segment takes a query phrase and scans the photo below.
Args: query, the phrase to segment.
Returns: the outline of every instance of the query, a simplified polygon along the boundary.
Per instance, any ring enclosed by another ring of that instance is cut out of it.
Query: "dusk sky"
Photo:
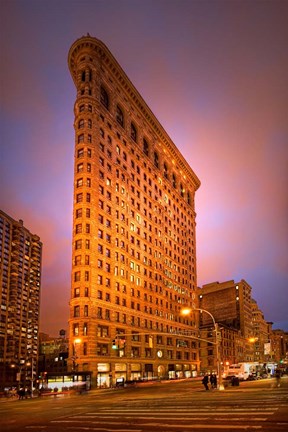
[[[57,337],[60,329],[68,329],[71,261],[74,144],[73,113],[76,92],[67,64],[68,51],[74,41],[87,33],[105,43],[201,181],[201,186],[196,193],[198,286],[212,282],[245,279],[252,288],[252,296],[257,302],[267,321],[274,321],[274,327],[288,331],[288,27],[288,1],[229,0],[0,0],[1,99],[0,126],[1,153],[0,158],[0,208],[16,220],[23,219],[25,226],[33,233],[39,235],[43,243],[41,311],[40,330]]]

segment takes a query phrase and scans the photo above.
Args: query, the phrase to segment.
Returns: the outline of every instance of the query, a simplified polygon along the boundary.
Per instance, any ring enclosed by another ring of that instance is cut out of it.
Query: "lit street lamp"
[[[33,397],[33,389],[34,371],[34,367],[33,358],[30,360],[25,361],[24,359],[20,359],[18,363],[14,363],[14,361],[11,365],[11,368],[16,370],[16,374],[17,388],[19,390],[21,382],[23,383],[24,387],[26,386],[27,376],[27,370],[31,368],[31,380],[30,378],[31,384],[31,397]],[[23,372],[25,372],[24,378],[23,376]]]
[[[220,390],[224,390],[224,387],[222,383],[221,363],[219,346],[219,342],[221,338],[218,325],[215,321],[215,319],[213,315],[208,311],[204,309],[200,308],[183,308],[181,312],[182,315],[188,315],[193,311],[199,310],[198,311],[207,313],[211,318],[212,319],[215,331],[215,340],[214,345],[215,343],[216,357],[217,368],[218,380],[218,389]]]

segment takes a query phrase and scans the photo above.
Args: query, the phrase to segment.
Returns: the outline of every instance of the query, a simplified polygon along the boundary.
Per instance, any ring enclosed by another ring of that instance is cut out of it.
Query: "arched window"
[[[116,119],[119,124],[123,127],[124,127],[124,117],[123,112],[119,106],[120,105],[117,105],[116,112]]]
[[[137,131],[135,126],[134,123],[131,123],[131,135],[132,141],[133,139],[136,143],[137,141]]]
[[[108,110],[109,110],[109,97],[107,92],[103,86],[101,86],[100,93],[100,100],[103,106]]]
[[[148,157],[149,155],[149,147],[148,143],[144,138],[143,141],[143,149],[144,155],[145,153]]]
[[[159,167],[159,160],[158,153],[156,152],[154,152],[154,164],[158,169]]]
[[[80,119],[78,125],[78,129],[84,128],[84,119]]]
[[[177,185],[176,182],[176,177],[174,173],[172,176],[172,185],[175,189]]]
[[[166,164],[165,162],[163,168],[164,166],[164,176],[167,180],[168,178],[168,169]]]
[[[86,70],[82,71],[81,77],[81,81],[84,82],[85,82],[85,78],[86,76],[85,71]]]

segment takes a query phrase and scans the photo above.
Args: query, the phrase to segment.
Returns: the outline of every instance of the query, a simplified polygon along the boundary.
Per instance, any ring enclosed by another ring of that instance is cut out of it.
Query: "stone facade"
[[[194,196],[200,181],[108,49],[101,41],[87,35],[76,41],[70,49],[68,59],[69,67],[77,92],[74,108],[75,154],[73,224],[73,260],[69,326],[70,330],[70,368],[92,371],[93,384],[108,386],[123,378],[127,380],[143,378],[189,376],[199,367],[198,347],[195,339],[198,327],[197,315],[193,315],[188,319],[181,316],[181,309],[185,306],[197,306],[196,252]]]

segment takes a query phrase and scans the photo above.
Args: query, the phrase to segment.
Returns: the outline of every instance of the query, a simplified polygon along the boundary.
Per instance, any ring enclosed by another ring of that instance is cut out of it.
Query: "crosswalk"
[[[44,431],[79,432],[85,431],[98,432],[171,432],[219,431],[231,432],[244,431],[251,432],[260,430],[264,432],[279,431],[286,431],[288,424],[273,423],[273,428],[271,428],[273,415],[280,409],[287,406],[287,392],[270,394],[264,399],[253,399],[253,395],[247,402],[247,395],[234,394],[232,398],[227,393],[224,397],[218,393],[201,399],[191,399],[188,395],[178,398],[155,399],[151,398],[139,400],[123,400],[110,406],[99,407],[91,410],[91,404],[88,411],[52,420],[46,427]]]

